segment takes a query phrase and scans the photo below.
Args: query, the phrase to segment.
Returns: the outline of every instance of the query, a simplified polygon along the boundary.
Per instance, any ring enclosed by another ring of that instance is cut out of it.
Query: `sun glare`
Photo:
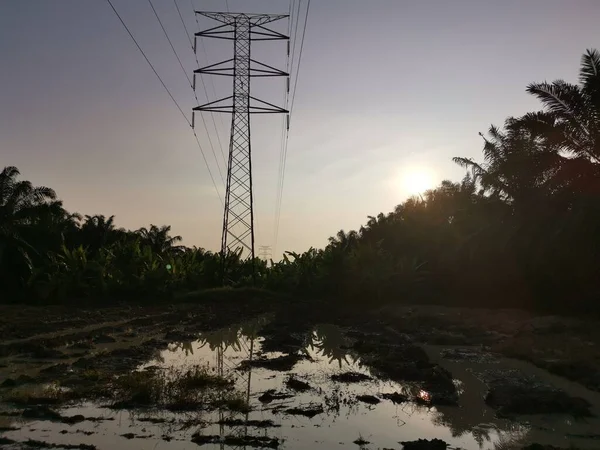
[[[417,195],[421,194],[427,190],[433,188],[435,183],[433,173],[431,170],[424,168],[408,168],[400,173],[400,188],[405,194],[412,195]]]

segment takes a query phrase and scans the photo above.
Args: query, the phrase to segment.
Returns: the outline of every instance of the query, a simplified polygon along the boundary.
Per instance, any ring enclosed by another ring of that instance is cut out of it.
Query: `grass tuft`
[[[250,405],[243,396],[239,393],[234,393],[224,399],[220,402],[220,406],[225,408],[231,411],[242,413],[247,413],[251,411]]]
[[[64,402],[68,399],[67,391],[62,388],[57,384],[47,384],[45,385],[25,385],[10,390],[2,396],[2,401],[23,405],[44,404],[56,404]]]
[[[195,366],[187,369],[179,369],[133,372],[115,379],[113,393],[114,398],[118,400],[114,407],[127,407],[144,406],[163,407],[170,410],[177,411],[208,409],[219,407],[226,402],[236,398],[236,393],[228,392],[231,388],[233,383],[231,379],[212,374],[207,367]],[[231,405],[245,411],[247,409],[234,402]]]

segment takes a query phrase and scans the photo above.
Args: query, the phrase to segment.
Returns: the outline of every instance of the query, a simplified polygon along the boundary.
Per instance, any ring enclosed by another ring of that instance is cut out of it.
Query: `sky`
[[[596,0],[368,0],[312,0],[291,120],[278,240],[273,252],[276,260],[284,250],[299,251],[322,246],[339,230],[358,229],[368,216],[390,211],[406,198],[445,179],[460,180],[465,172],[450,161],[455,155],[481,159],[482,140],[478,134],[512,116],[539,109],[539,104],[524,91],[528,83],[562,78],[576,83],[580,57],[586,48],[600,48],[600,1]],[[192,131],[105,0],[0,0],[0,164],[17,166],[26,180],[54,188],[68,210],[88,214],[115,215],[116,225],[132,229],[152,224],[170,224],[174,233],[184,236],[184,244],[219,250],[223,209]],[[252,142],[257,245],[275,246],[274,229],[282,118],[273,116],[252,118]],[[189,119],[196,100],[147,0],[111,0]],[[197,116],[195,127],[221,197],[224,189],[222,153],[228,149],[228,116],[204,115],[208,131]],[[197,65],[173,0],[152,0],[189,76]],[[288,13],[289,0],[227,0],[192,0],[197,10]],[[206,39],[197,51],[201,66],[231,58],[232,43]],[[285,70],[285,43],[253,43],[253,57]],[[283,79],[267,79],[252,84],[255,96],[283,105]],[[204,80],[209,101],[230,95],[232,79]],[[198,31],[190,0],[177,0],[189,32]],[[207,100],[201,84],[196,92],[201,103]],[[207,19],[199,18],[201,28],[215,26]],[[285,33],[286,20],[272,27]],[[301,18],[308,0],[301,0]]]

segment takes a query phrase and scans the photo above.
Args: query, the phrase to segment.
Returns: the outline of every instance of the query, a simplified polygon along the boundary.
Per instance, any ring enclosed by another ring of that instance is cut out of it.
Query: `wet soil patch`
[[[154,424],[173,423],[175,422],[175,419],[158,418],[152,417],[140,417],[142,418],[138,418],[135,420],[142,422],[146,422]]]
[[[260,368],[276,371],[289,371],[301,360],[307,359],[305,355],[293,354],[289,354],[273,358],[269,358],[263,357],[251,360],[245,360],[240,363],[239,369],[244,370],[248,369],[249,367]]]
[[[424,439],[419,439],[415,441],[400,442],[403,446],[403,450],[444,450],[448,447],[447,443],[439,439],[434,439],[430,440]]]
[[[106,420],[114,420],[113,418],[93,417],[89,417],[79,414],[68,416],[64,416],[54,410],[44,406],[38,406],[26,409],[20,414],[22,418],[33,420],[43,420],[63,423],[73,425],[85,421],[99,422]]]
[[[21,375],[15,379],[9,378],[5,379],[0,385],[0,387],[4,388],[8,388],[15,387],[33,382],[34,380],[35,379],[31,377],[26,375]]]
[[[420,347],[413,344],[402,344],[398,345],[384,344],[375,346],[367,345],[369,341],[365,341],[364,347],[369,349],[368,353],[359,352],[363,363],[373,369],[381,378],[399,382],[412,382],[419,386],[426,394],[416,396],[413,400],[434,405],[458,405],[458,394],[451,373],[436,364],[430,362],[426,352]],[[388,332],[387,342],[396,339],[396,333]]]
[[[534,358],[532,361],[535,365],[552,373],[580,383],[592,390],[600,392],[600,370],[590,362],[586,361],[571,361],[559,360],[537,359]]]
[[[373,380],[370,376],[357,372],[343,372],[345,373],[331,375],[331,380],[344,383],[355,383]]]
[[[69,449],[90,450],[94,450],[97,448],[95,445],[83,444],[58,444],[35,440],[31,440],[31,439],[23,442],[19,442],[19,444],[23,445],[27,448],[50,449],[56,448],[59,449]],[[12,441],[8,443],[16,444],[18,442]]]
[[[273,389],[272,390],[268,390],[261,394],[258,398],[259,401],[266,404],[271,402],[275,400],[280,400],[292,398],[295,396],[290,394],[277,392]]]
[[[146,439],[154,437],[150,435],[140,435],[133,433],[127,433],[119,435],[129,440],[134,439]]]
[[[193,341],[197,339],[196,335],[192,333],[186,332],[182,330],[173,329],[166,332],[164,336],[164,339],[170,342],[188,342]]]
[[[284,410],[285,413],[291,415],[299,415],[311,418],[319,414],[321,414],[325,411],[321,405],[308,405],[306,406],[302,406],[290,408]]]
[[[234,436],[204,435],[197,433],[193,435],[191,441],[199,445],[214,444],[223,444],[227,446],[233,446],[261,448],[270,448],[274,449],[279,448],[280,442],[277,438],[272,438],[264,436]]]
[[[117,342],[115,338],[106,334],[101,334],[96,336],[91,340],[96,344],[101,344],[112,343]]]
[[[310,384],[307,383],[292,376],[292,377],[288,378],[286,382],[286,386],[291,389],[297,391],[302,392],[310,390],[311,388]]]
[[[400,404],[405,402],[408,401],[408,396],[402,394],[397,392],[393,392],[395,393],[388,393],[380,394],[381,398],[392,401],[392,402],[396,404]]]
[[[517,371],[488,371],[482,375],[489,387],[485,400],[486,404],[497,410],[498,414],[502,416],[509,416],[519,414],[569,414],[575,417],[591,417],[590,403],[582,398],[570,396],[563,391],[543,383],[534,377],[525,375]]]
[[[356,397],[357,400],[371,405],[379,404],[382,401],[374,395],[370,395],[366,394],[364,395],[360,395]]]
[[[355,444],[362,447],[363,446],[370,444],[370,442],[361,437],[352,442]]]
[[[231,419],[224,419],[217,422],[216,423],[220,425],[231,426],[229,427],[240,426],[249,426],[259,428],[280,427],[280,425],[276,424],[270,419],[266,420],[253,420]]]
[[[440,354],[442,358],[452,361],[456,361],[459,362],[463,361],[475,363],[488,363],[498,361],[492,354],[478,349],[462,348],[443,349]]]

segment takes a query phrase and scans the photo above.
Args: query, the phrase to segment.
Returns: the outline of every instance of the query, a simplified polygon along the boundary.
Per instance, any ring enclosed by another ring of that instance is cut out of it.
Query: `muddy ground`
[[[595,424],[597,406],[588,392],[600,392],[600,323],[596,320],[533,315],[522,311],[451,308],[428,306],[392,306],[369,312],[323,306],[309,302],[277,299],[254,292],[233,295],[192,298],[169,305],[96,308],[55,307],[45,308],[6,306],[0,307],[0,393],[4,401],[4,414],[32,415],[35,420],[80,420],[53,414],[62,406],[105,396],[115,376],[126,374],[151,360],[174,343],[191,343],[199,332],[221,329],[259,317],[262,356],[243,362],[239,366],[289,372],[305,356],[306,340],[319,324],[322,339],[341,340],[336,344],[328,344],[326,356],[340,362],[350,354],[369,369],[369,374],[350,371],[332,375],[333,381],[351,384],[365,381],[361,376],[409,384],[412,388],[401,391],[358,395],[354,400],[371,408],[383,401],[421,405],[442,411],[446,408],[465,408],[465,400],[469,395],[483,397],[485,404],[498,419],[523,423],[522,417],[558,414]],[[322,405],[313,404],[306,408],[289,408],[282,412],[311,418],[327,409],[326,399]],[[456,383],[458,372],[465,378],[474,377],[486,388],[480,392],[466,392]],[[593,425],[582,439],[568,442],[582,443],[582,448],[600,448],[600,428],[593,433]],[[56,382],[69,393],[55,396],[36,395],[34,387]],[[292,379],[285,381],[285,388],[291,392],[311,389],[311,379]],[[491,364],[504,357],[531,362],[540,371],[525,369],[517,363],[499,366]],[[191,440],[199,445],[221,442],[219,436],[197,437]],[[265,391],[260,397],[270,401],[287,393]],[[404,448],[436,448],[432,441],[419,446],[406,442]],[[277,441],[259,441],[254,446],[277,447]],[[15,391],[32,386],[26,395],[16,398]],[[478,410],[471,410],[472,417],[483,413]]]

